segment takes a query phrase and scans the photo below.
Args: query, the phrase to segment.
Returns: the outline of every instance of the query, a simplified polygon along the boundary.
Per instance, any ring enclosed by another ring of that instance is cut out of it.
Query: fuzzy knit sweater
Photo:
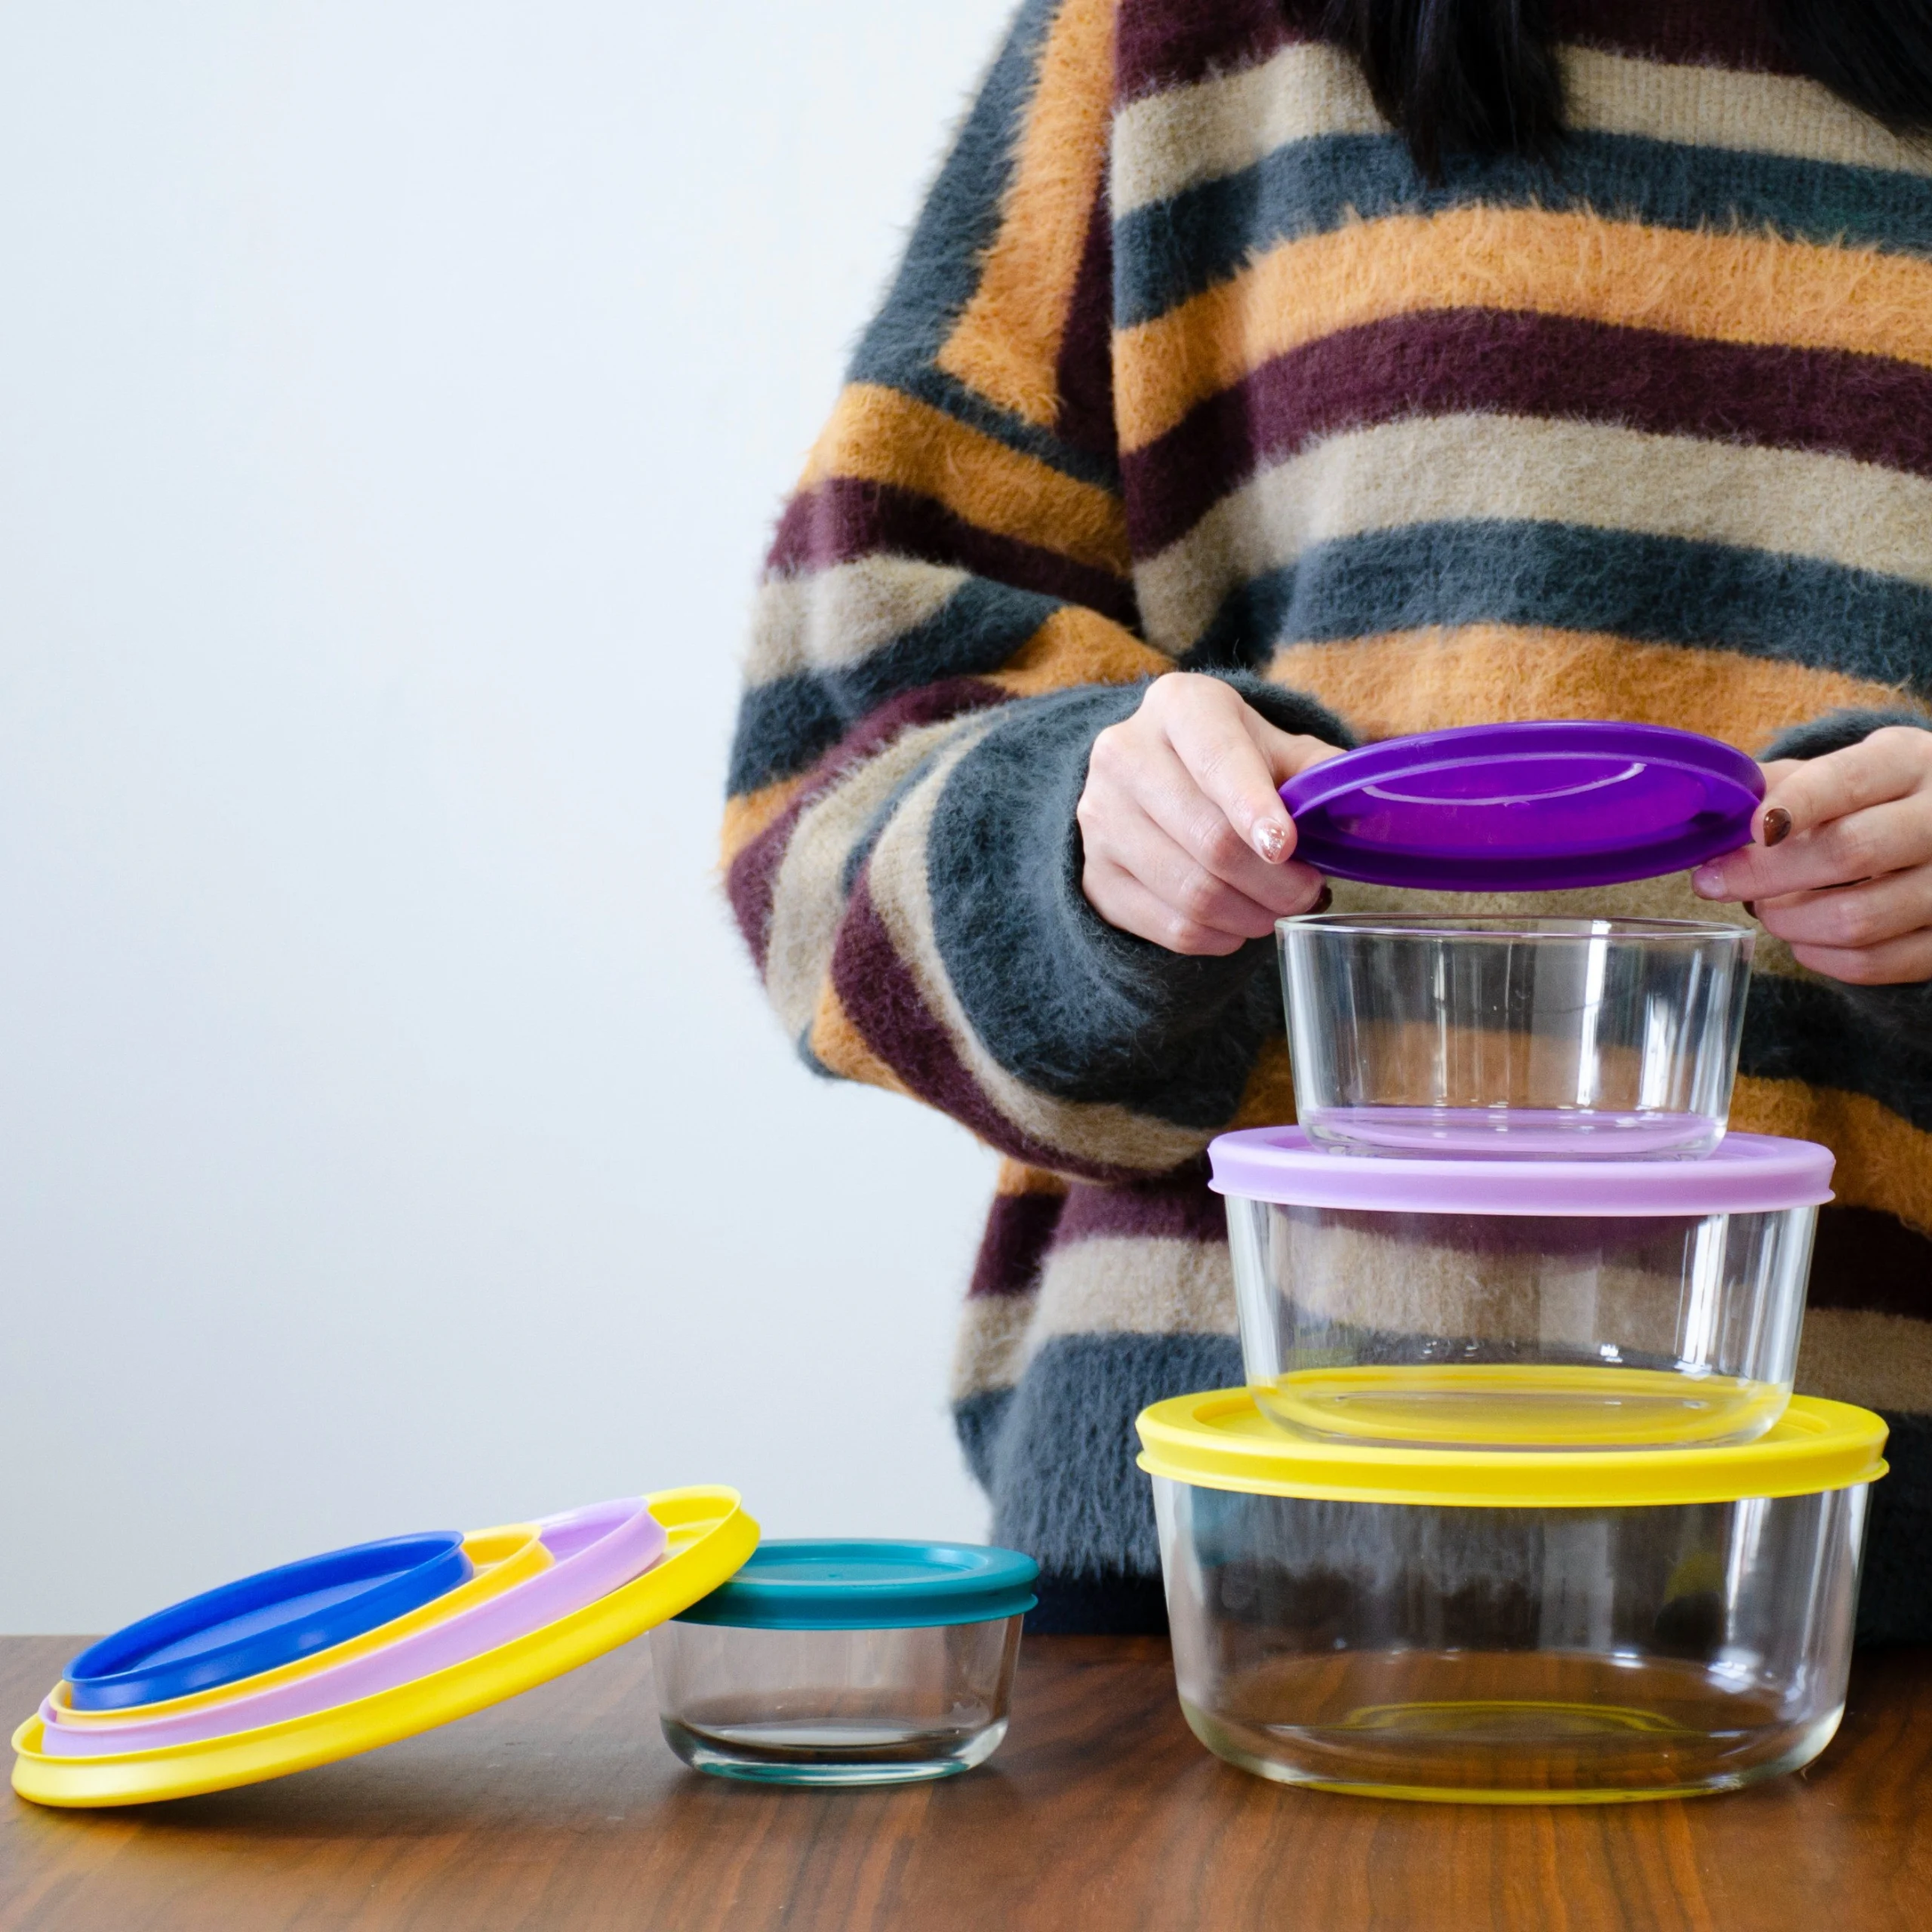
[[[1608,716],[1692,728],[1759,755],[1817,755],[1890,720],[1924,722],[1932,691],[1932,151],[1907,146],[1791,69],[1755,0],[1555,0],[1570,133],[1552,165],[1464,160],[1425,181],[1306,0],[1026,0],[958,136],[776,535],[758,605],[731,771],[724,848],[730,897],[774,1008],[808,1065],[940,1107],[1006,1157],[964,1307],[952,1399],[964,1453],[992,1498],[994,1536],[1040,1560],[1042,1627],[1125,1630],[1160,1625],[1158,1549],[1131,1423],[1156,1398],[1241,1380],[1224,1219],[1201,1156],[1218,1131],[1293,1118],[1279,994],[1267,942],[1223,960],[1177,957],[1105,925],[1083,899],[1075,809],[1094,737],[1176,666],[1226,675],[1278,724],[1346,743],[1492,720]],[[1826,1142],[1837,1152],[1836,1201],[1821,1214],[1798,1386],[1877,1407],[1891,1423],[1891,1475],[1875,1491],[1860,1624],[1866,1639],[1932,1639],[1932,988],[1848,989],[1760,938],[1732,1124]],[[1585,894],[1447,898],[1336,884],[1337,907],[1710,913],[1677,877]]]

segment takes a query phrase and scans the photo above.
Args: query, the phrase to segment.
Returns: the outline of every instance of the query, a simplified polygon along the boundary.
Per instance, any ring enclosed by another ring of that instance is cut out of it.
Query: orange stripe
[[[998,1195],[1010,1197],[1027,1195],[1063,1196],[1068,1193],[1069,1183],[1066,1178],[1050,1170],[1035,1168],[1003,1156],[999,1163],[995,1190]]]
[[[801,490],[836,476],[890,485],[933,499],[981,529],[1056,552],[1081,563],[1125,576],[1130,562],[1124,511],[1118,497],[1100,487],[1078,481],[962,424],[942,412],[886,386],[863,383],[848,386],[809,459],[799,486]]]
[[[1839,1204],[1887,1212],[1921,1234],[1932,1235],[1932,1137],[1869,1097],[1789,1081],[1740,1076],[1734,1091],[1730,1124],[1735,1129],[1818,1141],[1832,1148],[1838,1158],[1832,1187]]]
[[[1247,1081],[1230,1129],[1294,1124],[1297,1116],[1290,1058],[1285,1040],[1278,1036],[1265,1040]]]
[[[1932,367],[1932,264],[1909,257],[1735,234],[1676,231],[1607,220],[1598,214],[1475,208],[1432,216],[1394,215],[1280,245],[1230,281],[1115,337],[1116,411],[1124,448],[1139,448],[1178,423],[1198,402],[1232,385],[1263,362],[1323,335],[1390,316],[1457,307],[1511,308],[1737,343],[1837,349],[1887,356]]]
[[[808,1036],[810,1051],[822,1066],[838,1076],[881,1088],[909,1098],[914,1096],[893,1069],[874,1052],[845,1011],[829,978],[822,985]]]
[[[1127,684],[1173,670],[1173,661],[1161,653],[1140,642],[1123,628],[1084,606],[1066,605],[1048,618],[1005,667],[986,680],[1019,696],[1031,696],[1084,684]]]
[[[1601,717],[1701,731],[1755,754],[1782,730],[1838,708],[1907,703],[1898,688],[1823,669],[1716,650],[1635,643],[1612,635],[1492,624],[1385,634],[1347,641],[1291,645],[1277,651],[1267,668],[1270,679],[1320,698],[1367,740],[1506,720]]]
[[[809,772],[783,780],[755,791],[728,799],[725,807],[721,838],[720,865],[728,867],[740,852],[782,814],[812,775]]]
[[[1058,414],[1057,361],[1106,149],[1113,85],[1114,0],[1064,0],[1045,42],[997,235],[984,257],[978,286],[936,359],[939,367],[1030,423],[1051,428]]]

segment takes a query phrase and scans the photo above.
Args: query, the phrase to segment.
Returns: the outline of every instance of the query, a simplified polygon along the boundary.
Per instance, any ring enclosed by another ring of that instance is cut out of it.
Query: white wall
[[[770,1533],[984,1534],[944,1410],[952,1322],[992,1167],[962,1131],[895,1099],[812,1080],[761,1004],[710,873],[739,641],[759,551],[961,99],[997,37],[1006,0],[742,0],[728,9],[612,0],[17,1],[0,12],[0,1629],[97,1629],[257,1565],[377,1534],[498,1521],[626,1491],[707,1479],[739,1484]]]

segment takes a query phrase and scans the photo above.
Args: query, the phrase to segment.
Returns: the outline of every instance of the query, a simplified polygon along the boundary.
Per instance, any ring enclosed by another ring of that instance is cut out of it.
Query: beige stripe
[[[1731,1128],[1815,1141],[1831,1147],[1837,1158],[1832,1181],[1835,1198],[1841,1205],[1870,1208],[1894,1215],[1916,1232],[1932,1238],[1932,1136],[1866,1095],[1797,1081],[1740,1075],[1734,1088],[1730,1122]]]
[[[1066,1177],[1046,1169],[1033,1167],[1009,1158],[1002,1158],[998,1166],[995,1195],[1008,1198],[1035,1195],[1063,1198],[1069,1191],[1069,1183]]]
[[[1889,1313],[1814,1308],[1805,1315],[1795,1385],[1798,1392],[1884,1410],[1924,1414],[1932,1411],[1932,1321]]]
[[[1037,426],[1051,428],[1058,413],[1057,361],[1101,177],[1112,91],[1115,0],[1063,0],[1044,45],[996,237],[983,258],[977,288],[935,359],[938,367]]]
[[[1621,134],[1672,143],[1780,155],[1791,159],[1920,174],[1932,174],[1932,148],[1897,137],[1811,80],[1697,66],[1672,66],[1571,45],[1561,50],[1567,125],[1579,131]],[[1388,133],[1355,61],[1338,49],[1312,43],[1287,46],[1261,66],[1144,97],[1115,114],[1110,193],[1115,217],[1253,166],[1280,148],[1329,136]]]
[[[1143,98],[1122,108],[1115,116],[1110,197],[1115,219],[1212,180],[1241,172],[1278,148],[1330,134],[1386,133],[1389,125],[1377,110],[1357,62],[1339,50],[1319,43],[1290,45],[1259,66]]]
[[[894,947],[912,976],[928,1013],[943,1028],[965,1069],[992,1106],[1020,1133],[1078,1160],[1152,1173],[1165,1172],[1201,1152],[1211,1132],[1179,1128],[1115,1105],[1062,1100],[1034,1090],[1003,1069],[978,1039],[946,975],[934,938],[928,880],[928,842],[937,801],[967,746],[949,749],[900,804],[872,854],[869,869],[871,896]]]
[[[1662,141],[1772,155],[1803,161],[1924,175],[1932,174],[1932,146],[1897,137],[1812,80],[1790,76],[1739,72],[1715,66],[1666,65],[1573,47],[1564,53],[1567,112],[1571,125],[1582,130],[1631,135]]]
[[[1019,1378],[1026,1352],[1026,1337],[1036,1306],[1035,1296],[1029,1295],[968,1297],[961,1309],[949,1388],[951,1401],[956,1403],[974,1395],[1013,1386]]]
[[[1474,414],[1398,421],[1337,435],[1300,453],[1217,503],[1188,534],[1137,568],[1136,589],[1151,638],[1176,655],[1196,641],[1229,590],[1326,541],[1432,521],[1527,519],[1727,543],[1808,558],[1932,585],[1932,479],[1814,452],[1757,448],[1542,417]]]
[[[816,1016],[844,909],[842,873],[853,846],[896,788],[927,757],[953,739],[968,745],[983,734],[992,721],[983,714],[907,731],[857,768],[845,779],[801,814],[774,880],[765,974],[766,990],[789,1037],[795,1040]]]
[[[935,615],[969,578],[963,570],[899,557],[873,556],[802,575],[769,579],[758,591],[745,671],[747,682],[754,685],[806,670],[850,665]]]
[[[1112,1236],[1087,1239],[1049,1250],[1041,1270],[1036,1314],[1028,1332],[1025,1351],[1029,1361],[1048,1341],[1058,1336],[1103,1334],[1235,1334],[1238,1327],[1229,1249],[1224,1242],[1198,1242],[1168,1237]]]
[[[1567,632],[1540,626],[1478,624],[1284,646],[1269,663],[1267,675],[1285,686],[1314,695],[1347,720],[1360,737],[1372,740],[1496,721],[1607,718],[1675,726],[1715,737],[1755,755],[1782,731],[1841,707],[1916,705],[1897,688],[1826,669],[1715,649],[1641,643],[1614,635]]]

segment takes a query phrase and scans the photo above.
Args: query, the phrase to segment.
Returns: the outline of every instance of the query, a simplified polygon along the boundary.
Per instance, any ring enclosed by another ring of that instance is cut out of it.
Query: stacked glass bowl
[[[1810,1143],[1727,1132],[1753,941],[1744,927],[1688,920],[1329,915],[1281,921],[1278,935],[1300,1125],[1227,1134],[1210,1147],[1214,1186],[1225,1198],[1247,1388],[1159,1403],[1141,1417],[1142,1465],[1152,1475],[1179,1687],[1189,1723],[1220,1755],[1274,1779],[1389,1795],[1518,1801],[1602,1801],[1718,1790],[1803,1765],[1829,1741],[1844,1707],[1867,1490],[1884,1470],[1878,1417],[1792,1392],[1817,1208],[1830,1198],[1831,1152]],[[1463,888],[1591,884],[1687,865],[1743,842],[1762,781],[1743,755],[1686,734],[1623,726],[1529,725],[1395,742],[1322,764],[1285,791],[1306,856],[1337,875]]]

